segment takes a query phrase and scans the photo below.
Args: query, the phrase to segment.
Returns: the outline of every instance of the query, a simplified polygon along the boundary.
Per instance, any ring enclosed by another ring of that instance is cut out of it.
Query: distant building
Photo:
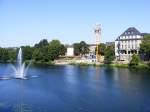
[[[89,52],[86,57],[86,59],[90,62],[96,62],[96,57],[95,52],[96,44],[88,44],[90,52],[89,50]]]
[[[136,28],[132,27],[130,27],[115,40],[115,55],[117,60],[121,60],[130,61],[131,59],[132,54],[138,54],[140,49],[140,45],[143,38],[143,36],[144,36],[148,33],[140,33]]]
[[[106,46],[110,46],[115,45],[115,42],[106,42]]]
[[[70,47],[67,48],[67,51],[66,56],[70,57],[74,56],[74,48],[70,46]]]
[[[90,52],[91,53],[95,54],[95,52],[96,44],[88,44]]]

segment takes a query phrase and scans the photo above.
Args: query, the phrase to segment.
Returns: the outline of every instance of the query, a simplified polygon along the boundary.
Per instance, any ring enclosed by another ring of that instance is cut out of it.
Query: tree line
[[[49,42],[45,39],[42,40],[38,43],[33,46],[34,47],[28,46],[21,46],[23,53],[23,60],[25,61],[30,60],[34,60],[36,62],[50,62],[56,59],[60,56],[61,56],[65,55],[66,51],[66,49],[65,45],[64,45],[58,40],[53,40]],[[0,62],[4,62],[2,63],[9,62],[15,62],[16,60],[17,55],[19,48],[0,48]]]
[[[54,61],[54,60],[59,58],[59,56],[63,56],[65,55],[68,47],[63,44],[58,40],[53,40],[49,42],[48,43],[47,39],[43,39],[38,43],[33,46],[34,47],[28,46],[21,46],[23,53],[23,60],[26,61],[33,60],[35,62],[39,62],[43,63],[46,62],[50,62]],[[15,62],[16,60],[17,55],[19,48],[0,48],[0,62],[2,63],[11,62]],[[105,60],[110,63],[110,62],[114,60],[115,56],[114,51],[114,46],[115,45],[106,47],[106,45],[102,43],[97,47],[99,47],[99,51],[98,53],[103,56],[105,56]],[[75,57],[76,56],[84,56],[90,52],[89,46],[86,42],[82,41],[81,42],[73,44],[74,50]],[[96,49],[95,50],[96,52]]]

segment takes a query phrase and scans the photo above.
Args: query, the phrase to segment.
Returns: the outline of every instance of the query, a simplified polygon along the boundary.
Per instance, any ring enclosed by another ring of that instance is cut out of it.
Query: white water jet
[[[26,67],[25,68],[25,63],[22,62],[22,50],[20,47],[17,57],[17,66],[12,68],[14,68],[15,76],[15,78],[24,79],[26,78],[26,73],[28,68],[30,64]]]
[[[0,77],[0,80],[6,80],[15,78],[18,79],[28,79],[29,77],[28,75],[27,77],[26,75],[29,67],[31,63],[31,60],[30,62],[26,67],[25,63],[23,63],[22,59],[23,61],[22,56],[22,49],[20,48],[18,53],[16,62],[16,66],[15,66],[12,64],[10,64],[13,70],[14,71],[13,76],[6,76]],[[34,78],[39,77],[35,75],[36,76],[30,76],[30,77]]]

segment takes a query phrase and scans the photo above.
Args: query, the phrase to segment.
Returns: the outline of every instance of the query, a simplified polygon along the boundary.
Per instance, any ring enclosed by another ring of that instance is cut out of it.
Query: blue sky
[[[102,36],[101,41],[104,42],[110,41],[114,41],[116,37],[129,27],[135,27],[141,32],[150,32],[150,15],[149,8],[150,0],[0,0],[0,47],[11,47],[25,45],[33,45],[38,42],[42,39],[45,38],[49,40],[55,39],[59,39],[62,43],[67,44],[71,44],[75,42],[78,42],[82,40],[86,41],[88,43],[95,43],[94,33],[93,35],[93,29],[96,23],[100,23],[102,27]]]

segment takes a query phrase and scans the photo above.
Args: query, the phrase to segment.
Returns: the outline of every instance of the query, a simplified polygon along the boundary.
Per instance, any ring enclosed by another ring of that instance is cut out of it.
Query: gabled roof
[[[118,37],[117,38],[115,41],[121,40],[120,39],[120,37],[123,36],[127,36],[138,35],[142,35],[140,36],[147,34],[145,33],[141,33],[134,27],[130,27]]]
[[[124,36],[135,35],[141,35],[141,34],[135,27],[132,27],[128,28],[125,32],[120,35],[120,36]]]

